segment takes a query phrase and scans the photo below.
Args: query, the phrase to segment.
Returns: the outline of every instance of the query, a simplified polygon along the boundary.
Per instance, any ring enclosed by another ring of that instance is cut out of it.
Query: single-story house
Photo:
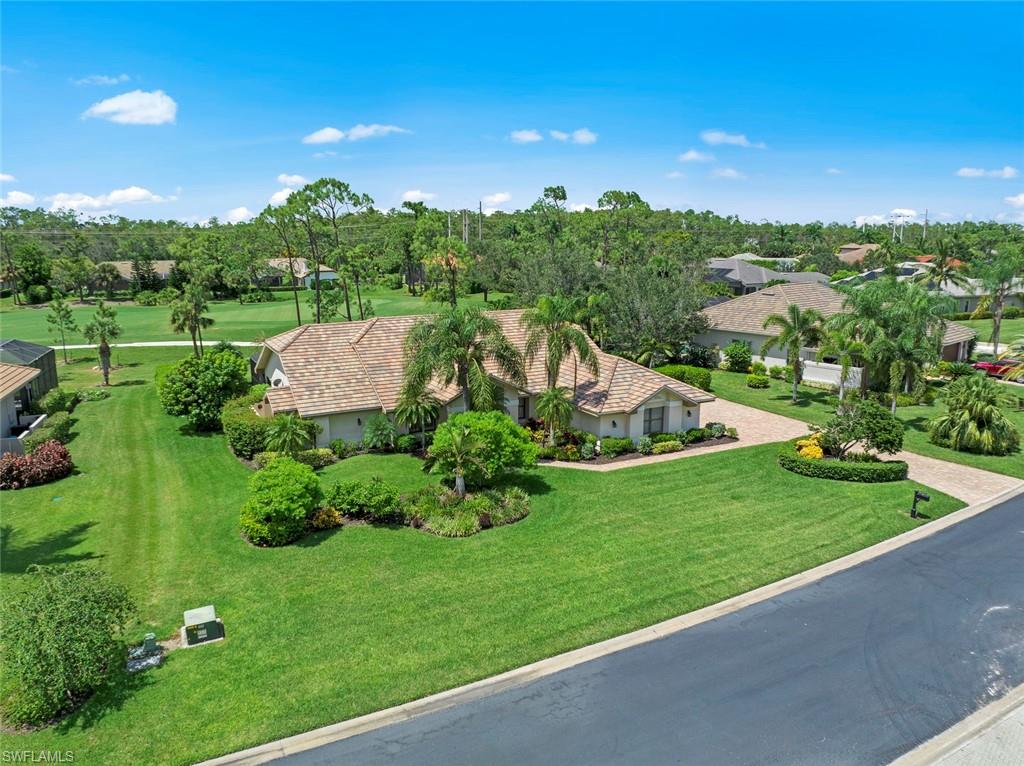
[[[129,260],[118,260],[109,262],[117,269],[118,275],[118,279],[112,287],[116,290],[126,290],[131,288],[133,263]],[[175,265],[175,260],[161,260],[152,260],[153,271],[158,281],[162,283],[166,283]]]
[[[989,293],[979,279],[968,278],[963,286],[944,281],[937,289],[955,301],[957,312],[974,312],[978,307],[980,302],[989,296]],[[1024,308],[1024,278],[1020,278],[1016,282],[1013,290],[1004,302],[1004,310],[1008,307]]]
[[[425,316],[397,316],[351,322],[305,325],[265,340],[253,366],[255,380],[271,385],[257,411],[266,416],[292,412],[318,423],[322,430],[316,442],[322,447],[335,439],[360,440],[367,420],[377,413],[394,414],[403,380],[403,350],[408,331]],[[639,438],[646,434],[687,429],[700,426],[700,404],[715,400],[711,394],[619,357],[602,352],[593,342],[589,343],[600,363],[597,376],[569,361],[561,367],[558,383],[573,392],[573,426],[600,436]],[[535,417],[537,397],[548,385],[543,354],[539,354],[527,365],[526,386],[520,387],[503,377],[494,364],[488,370],[503,392],[504,411],[522,424]],[[515,346],[525,352],[526,334],[520,323],[522,310],[489,312]],[[431,388],[442,404],[438,421],[463,410],[462,391],[455,385],[443,386],[435,380]]]
[[[56,361],[56,353],[53,348],[15,339],[0,339],[0,363],[30,367],[40,371],[40,375],[33,378],[28,393],[30,400],[36,400],[40,398],[47,392],[58,385],[58,377]]]
[[[728,258],[713,258],[708,260],[708,281],[725,282],[736,296],[748,294],[764,288],[769,282],[780,280],[797,283],[812,282],[828,282],[828,276],[818,272],[781,272],[754,264],[739,256]]]
[[[45,419],[46,415],[34,416],[27,414],[33,383],[42,375],[42,371],[35,367],[0,362],[0,454],[12,453],[24,454],[23,440]]]
[[[302,257],[291,258],[291,265],[288,258],[273,258],[267,260],[268,274],[261,280],[263,284],[270,286],[281,286],[296,283],[307,289],[311,289],[314,285],[316,278],[315,274],[306,258]],[[334,268],[322,264],[318,267],[321,282],[337,280],[338,276]],[[287,280],[289,271],[292,275],[292,281]]]
[[[880,245],[872,243],[865,244],[849,243],[841,246],[838,251],[837,256],[839,260],[848,265],[858,265],[863,262],[864,258],[872,252],[879,249]]]
[[[709,322],[709,329],[697,336],[694,341],[703,345],[722,349],[734,341],[749,343],[755,358],[760,357],[769,367],[787,365],[785,350],[776,346],[769,351],[770,356],[762,355],[762,349],[766,340],[779,334],[776,328],[764,329],[765,319],[774,314],[785,315],[789,305],[796,304],[802,309],[816,309],[825,319],[844,312],[843,294],[830,287],[815,283],[777,285],[706,308],[702,312]],[[947,322],[942,345],[942,358],[950,361],[967,360],[969,342],[977,335],[974,330],[954,322]],[[817,362],[816,349],[804,349],[800,356],[804,363],[804,378],[808,381],[838,385],[840,377],[840,365],[825,362]],[[852,369],[848,381],[850,385],[860,384],[860,369]]]

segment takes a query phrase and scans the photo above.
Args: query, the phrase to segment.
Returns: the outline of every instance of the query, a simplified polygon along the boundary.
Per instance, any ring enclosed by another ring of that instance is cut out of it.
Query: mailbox
[[[222,622],[216,616],[214,605],[209,605],[184,612],[184,637],[186,646],[191,646],[221,639],[225,636]]]

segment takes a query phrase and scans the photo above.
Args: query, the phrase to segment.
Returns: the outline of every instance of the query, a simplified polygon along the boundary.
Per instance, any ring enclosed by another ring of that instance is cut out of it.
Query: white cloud
[[[126,82],[132,79],[126,74],[122,74],[113,76],[94,74],[78,79],[72,80],[73,84],[81,86],[88,85],[98,85],[105,86],[114,85]]]
[[[402,200],[408,202],[424,202],[432,200],[438,196],[434,193],[426,192],[416,189],[405,191],[402,195]]]
[[[489,206],[495,206],[500,205],[511,200],[511,194],[507,192],[498,192],[496,193],[484,196],[482,201]]]
[[[306,144],[313,144],[336,143],[343,140],[356,141],[395,134],[411,133],[411,131],[398,126],[373,123],[368,125],[358,123],[347,131],[343,131],[333,127],[326,127],[316,131],[304,137],[301,141]]]
[[[715,178],[739,180],[743,180],[748,177],[734,168],[726,167],[724,168],[716,168],[710,173],[711,178]]]
[[[520,130],[513,130],[509,135],[509,139],[515,143],[530,143],[542,141],[543,139],[539,131],[532,129],[524,129]]]
[[[0,206],[5,207],[26,207],[35,203],[35,197],[31,194],[19,191],[13,190],[6,195],[0,198]]]
[[[896,208],[890,211],[890,215],[900,218],[915,218],[917,215],[917,210],[906,208]]]
[[[284,203],[295,190],[293,188],[285,187],[274,193],[269,200],[269,204],[273,206],[278,206]]]
[[[671,179],[680,179],[685,178],[685,174],[679,171],[673,171],[666,173],[666,178]]]
[[[556,130],[550,130],[549,133],[551,137],[559,141],[566,141],[570,138],[570,134],[562,131]]]
[[[576,144],[585,145],[590,145],[596,143],[598,139],[598,134],[586,128],[581,128],[573,131],[571,135],[571,141]]]
[[[830,168],[826,168],[825,173],[831,175],[840,175],[845,172],[841,169],[833,167],[828,167]]]
[[[700,132],[701,140],[710,145],[729,145],[738,146],[746,148],[767,148],[763,142],[752,143],[745,134],[730,134],[721,130],[713,129]]]
[[[16,180],[16,179],[13,175],[5,173],[0,173],[0,182],[12,182]]]
[[[1014,207],[1024,207],[1024,193],[1022,193],[1012,196],[1008,196],[1004,198],[1004,202]]]
[[[707,162],[714,161],[714,156],[709,153],[704,153],[692,148],[678,156],[678,160],[681,162]]]
[[[886,216],[879,214],[874,214],[872,215],[861,215],[855,217],[855,226],[860,227],[866,225],[871,225],[882,224],[887,222]]]
[[[277,181],[282,184],[289,187],[296,187],[303,186],[309,183],[308,179],[299,174],[288,174],[282,173],[277,176]]]
[[[146,189],[138,186],[132,186],[122,189],[116,189],[107,194],[93,196],[78,192],[74,193],[59,193],[47,198],[51,203],[51,210],[68,209],[82,211],[91,211],[104,210],[112,206],[124,204],[159,203],[174,201],[177,197],[157,195]]]
[[[1019,171],[1014,167],[1007,165],[999,169],[986,170],[981,168],[967,167],[963,167],[956,171],[955,175],[960,177],[971,178],[988,177],[1006,179],[1012,179],[1019,176]]]
[[[594,210],[597,208],[595,206],[588,203],[572,203],[569,205],[569,209],[574,212],[580,212],[588,210]]]
[[[582,145],[589,145],[597,142],[598,138],[598,134],[586,128],[579,128],[570,133],[558,130],[550,130],[549,135],[556,140],[563,142],[570,142]],[[537,141],[541,140],[540,134],[535,131],[513,131],[512,140],[522,143],[523,142]],[[531,134],[530,137],[519,140],[515,137],[515,133],[527,134]],[[532,134],[537,135],[534,138]]]
[[[313,157],[319,159],[336,156],[338,152],[328,150],[328,151],[317,152],[313,154]]]
[[[176,122],[177,103],[161,90],[150,92],[136,90],[95,103],[82,114],[83,119],[92,117],[105,119],[119,124],[156,125]]]
[[[232,209],[226,213],[225,218],[229,223],[239,223],[250,219],[254,217],[254,213],[244,206],[240,206]]]

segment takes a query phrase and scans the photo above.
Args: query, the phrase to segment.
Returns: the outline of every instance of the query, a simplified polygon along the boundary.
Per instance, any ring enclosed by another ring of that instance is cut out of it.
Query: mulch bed
[[[641,458],[650,457],[636,452],[618,455],[613,457],[599,456],[591,460],[568,461],[556,460],[539,460],[538,463],[567,462],[576,462],[597,465],[631,462]],[[671,453],[663,453],[673,455],[722,444],[735,443],[740,439],[726,436],[685,445],[682,450]]]

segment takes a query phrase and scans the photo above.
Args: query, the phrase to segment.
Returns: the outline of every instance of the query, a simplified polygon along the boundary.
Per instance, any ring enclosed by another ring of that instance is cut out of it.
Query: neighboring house
[[[410,329],[425,316],[379,317],[365,321],[306,325],[267,339],[254,364],[254,378],[271,386],[257,411],[266,416],[292,411],[321,425],[318,445],[326,445],[335,439],[360,440],[367,420],[378,413],[394,414],[402,384],[404,343]],[[572,425],[602,437],[613,436],[637,439],[648,433],[681,430],[700,426],[700,404],[715,400],[712,395],[629,361],[601,351],[591,342],[600,364],[597,377],[570,361],[562,365],[558,383],[572,391],[575,410]],[[505,412],[522,424],[536,416],[536,398],[547,386],[543,352],[528,365],[526,387],[519,388],[502,377],[495,366],[489,370],[502,389]],[[515,346],[524,352],[527,334],[520,324],[522,310],[489,312]],[[462,392],[454,385],[443,387],[435,381],[431,388],[442,404],[439,420],[463,410]]]
[[[818,272],[780,272],[751,263],[740,255],[729,258],[714,258],[708,260],[708,281],[725,282],[735,295],[745,295],[764,288],[769,282],[780,280],[796,283],[813,282],[828,282],[828,276]]]
[[[849,243],[844,245],[840,246],[837,256],[839,260],[848,265],[859,265],[867,255],[879,249],[880,245],[872,243],[865,244]]]
[[[23,441],[44,419],[46,415],[38,416],[27,415],[28,405],[32,398],[31,391],[33,384],[43,373],[38,368],[0,362],[0,454],[11,452],[17,454],[24,454]]]
[[[131,288],[132,280],[132,261],[128,260],[109,261],[117,269],[119,277],[112,288],[116,290],[127,290]],[[166,283],[175,265],[176,260],[155,260],[151,262],[155,276],[162,283]]]
[[[932,283],[924,283],[931,289],[935,289],[953,299],[955,304],[954,311],[966,313],[975,311],[982,300],[989,296],[980,280],[968,278],[963,286],[946,281],[937,287]],[[896,279],[903,280],[914,278],[929,268],[928,261],[915,260],[898,264],[895,268]],[[887,273],[883,267],[835,281],[834,285],[850,285],[855,286],[881,278]],[[1020,278],[1005,302],[1005,307],[1024,308],[1024,278]]]
[[[333,281],[338,279],[338,275],[335,269],[326,265],[322,264],[318,266],[320,283]],[[307,289],[313,289],[316,281],[316,276],[314,272],[310,271],[303,279],[304,284]]]
[[[270,286],[277,286],[290,285],[294,282],[307,289],[312,289],[316,280],[315,272],[311,269],[310,264],[305,258],[298,257],[291,259],[291,264],[289,268],[289,258],[274,258],[267,261],[269,275],[263,279],[263,284]],[[338,276],[335,269],[322,264],[319,267],[321,282],[337,280]],[[292,280],[287,279],[290,270],[292,275]]]
[[[785,315],[789,305],[796,304],[802,309],[815,309],[826,319],[844,311],[842,294],[825,285],[811,283],[778,285],[707,308],[702,312],[709,322],[709,329],[695,338],[696,343],[721,349],[736,340],[748,343],[756,357],[761,356],[764,342],[779,333],[776,328],[764,329],[765,319],[774,314]],[[969,342],[977,335],[974,330],[954,322],[947,322],[942,345],[942,358],[951,361],[967,359]],[[805,363],[804,378],[809,381],[838,385],[840,373],[839,365],[816,361],[816,349],[804,349],[800,356]],[[776,346],[770,350],[770,356],[762,357],[768,366],[783,366],[787,364],[785,349]],[[860,369],[853,369],[847,383],[857,385],[860,379]]]
[[[50,347],[13,339],[0,339],[0,363],[11,365],[17,365],[34,368],[40,371],[40,375],[33,378],[28,393],[31,400],[39,399],[48,391],[58,385],[58,378],[56,362],[56,351]]]
[[[743,252],[730,257],[748,261],[768,260],[778,264],[779,268],[791,269],[795,269],[799,262],[799,258],[770,258],[750,252]]]
[[[887,271],[885,268],[877,268],[837,280],[830,284],[837,285],[855,286],[878,279],[886,275]],[[909,261],[898,264],[894,267],[894,272],[897,279],[905,279],[915,276],[927,267],[916,261]]]

